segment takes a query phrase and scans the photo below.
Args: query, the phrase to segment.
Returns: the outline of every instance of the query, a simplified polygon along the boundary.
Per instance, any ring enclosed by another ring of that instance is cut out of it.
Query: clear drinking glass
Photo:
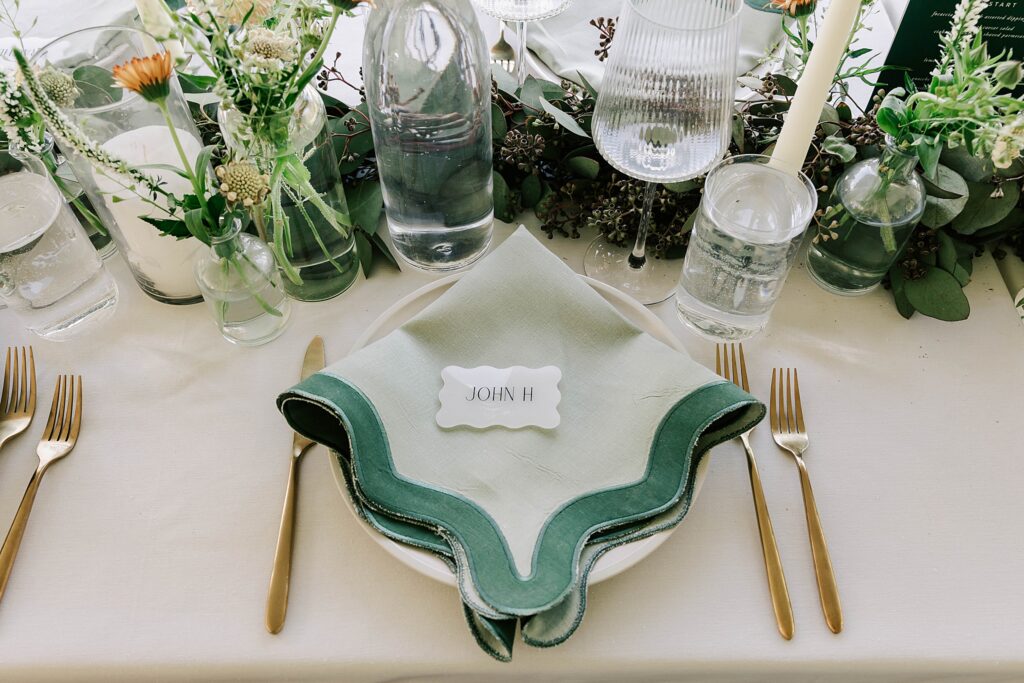
[[[815,187],[805,175],[794,176],[771,166],[769,156],[744,155],[728,158],[715,167],[708,176],[684,262],[676,296],[678,313],[685,324],[703,336],[719,340],[740,340],[749,338],[763,329],[779,296],[817,204]]]
[[[118,298],[117,288],[81,225],[39,159],[16,152],[23,168],[14,172],[0,174],[0,297],[33,333],[52,341],[62,341],[88,329],[113,314]]]
[[[647,181],[643,214],[633,249],[619,247],[600,237],[590,246],[584,261],[586,275],[615,287],[647,305],[668,299],[678,280],[678,265],[646,256],[646,242],[656,183],[677,182],[700,176],[722,157],[727,148],[735,88],[735,75],[742,0],[626,0],[620,17],[592,121],[593,138],[600,152],[613,167],[630,176]]]
[[[74,78],[76,89],[73,100],[62,109],[92,140],[114,155],[162,180],[164,189],[180,198],[191,191],[191,185],[175,171],[182,163],[159,107],[137,94],[116,85],[112,78],[113,66],[164,51],[154,37],[133,28],[107,26],[80,30],[55,39],[32,55],[33,64],[40,68],[52,68]],[[125,188],[123,182],[95,169],[88,160],[64,148],[76,176],[84,188],[104,225],[108,227],[117,247],[140,287],[155,300],[172,304],[189,304],[203,300],[193,276],[193,263],[205,245],[193,238],[177,239],[164,235],[140,216],[166,217],[163,211]],[[187,157],[198,158],[203,144],[175,76],[171,76],[167,107]],[[167,201],[158,197],[157,205]]]
[[[527,22],[540,20],[560,14],[568,7],[572,0],[472,0],[484,12],[501,20],[514,23],[516,36],[516,75],[519,87],[524,84],[527,73],[525,53],[526,49],[526,40]]]

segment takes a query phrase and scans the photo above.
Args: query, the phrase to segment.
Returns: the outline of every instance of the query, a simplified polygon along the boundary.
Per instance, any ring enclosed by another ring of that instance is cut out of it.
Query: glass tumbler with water
[[[115,309],[118,297],[116,284],[108,273],[85,231],[38,159],[32,164],[26,163],[25,170],[0,176],[0,299],[20,318],[27,329],[48,340],[62,341],[91,327],[111,314]]]
[[[741,155],[727,159],[714,168],[708,176],[684,263],[676,294],[677,310],[683,322],[703,336],[718,340],[744,340],[764,329],[782,289],[817,204],[816,191],[806,175],[792,176],[771,166],[769,156]]]

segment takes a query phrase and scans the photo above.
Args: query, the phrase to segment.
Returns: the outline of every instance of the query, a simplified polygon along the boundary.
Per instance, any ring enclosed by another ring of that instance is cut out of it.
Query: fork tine
[[[29,346],[30,372],[30,383],[29,390],[30,394],[28,402],[27,409],[33,416],[36,408],[37,393],[36,370],[34,359],[34,351],[32,346]]]
[[[21,346],[21,358],[20,367],[21,371],[19,395],[16,410],[22,412],[27,411],[28,393],[28,368],[26,348]]]
[[[2,394],[0,394],[0,414],[6,413],[10,391],[9,390],[9,381],[11,378],[11,362],[12,348],[8,346],[6,357],[3,380]]]
[[[75,376],[69,375],[67,378],[68,383],[65,398],[65,409],[62,414],[62,421],[60,430],[58,434],[58,439],[65,442],[69,438],[73,420],[73,414],[75,406]]]
[[[739,355],[742,383],[742,390],[749,392],[749,385],[745,360],[744,348],[742,343],[739,343]]]
[[[772,397],[777,403],[779,414],[779,431],[784,434],[788,432],[788,428],[786,408],[784,398],[784,381],[783,368],[778,368],[778,387],[777,394]]]
[[[716,343],[715,349],[716,353],[715,358],[715,371],[717,375],[722,375],[721,350],[721,345]]]
[[[795,367],[793,370],[796,418],[797,430],[802,433],[806,433],[806,431],[803,419],[798,377],[797,370]]]
[[[78,375],[76,386],[74,422],[73,420],[69,437],[70,442],[76,442],[80,431],[83,407],[83,398],[82,377]]]
[[[792,392],[791,373],[789,367],[786,370],[786,396],[787,416],[788,430],[793,433],[796,429],[794,418],[794,412],[792,400]]]
[[[736,347],[734,343],[730,343],[731,359],[731,376],[733,383],[740,387],[740,382],[741,382],[737,366]]]
[[[774,367],[772,371],[769,407],[769,411],[770,427],[773,434],[779,432],[779,420],[778,407],[776,397],[776,370]]]
[[[55,384],[51,406],[49,413],[48,419],[43,431],[43,438],[48,439],[52,438],[52,432],[60,403],[60,392],[62,376],[58,376]]]

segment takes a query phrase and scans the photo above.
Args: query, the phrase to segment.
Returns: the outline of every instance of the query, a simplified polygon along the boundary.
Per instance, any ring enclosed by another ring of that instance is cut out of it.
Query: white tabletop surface
[[[384,308],[433,278],[383,270],[330,303],[296,305],[292,325],[279,340],[258,349],[240,349],[221,341],[204,306],[168,307],[146,299],[117,258],[108,264],[122,288],[116,317],[96,334],[58,346],[24,333],[10,311],[0,311],[0,344],[35,344],[43,413],[55,375],[69,370],[85,375],[85,422],[78,448],[46,475],[0,613],[0,680],[261,680],[378,681],[577,680],[632,681],[866,681],[1011,681],[1023,679],[1024,575],[1024,466],[1020,442],[1020,392],[1024,377],[1023,330],[991,258],[976,261],[969,320],[951,325],[918,316],[904,322],[882,290],[858,299],[835,298],[814,287],[801,266],[794,270],[767,333],[746,345],[753,392],[765,399],[772,365],[799,367],[812,448],[807,456],[843,599],[846,628],[839,637],[828,633],[819,608],[795,466],[773,445],[766,424],[752,434],[790,587],[797,635],[788,643],[777,635],[770,608],[743,454],[735,443],[715,449],[705,487],[689,517],[657,552],[627,573],[594,587],[583,626],[566,644],[547,651],[517,645],[513,664],[498,664],[479,651],[466,629],[456,593],[405,568],[376,545],[348,512],[333,479],[327,453],[315,448],[302,463],[294,570],[288,620],[283,633],[272,637],[263,628],[263,609],[287,472],[291,436],[272,400],[295,381],[303,350],[315,333],[326,337],[328,360],[340,358]],[[34,446],[44,423],[41,419],[0,454],[0,529],[7,527],[35,465]],[[699,362],[713,363],[713,346],[685,332],[670,303],[654,307]],[[589,236],[547,243],[576,270]],[[496,242],[510,234],[511,226],[497,225]]]

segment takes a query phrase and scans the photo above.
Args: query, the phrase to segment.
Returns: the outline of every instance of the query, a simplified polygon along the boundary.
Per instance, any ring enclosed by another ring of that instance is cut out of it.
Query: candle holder
[[[181,161],[164,118],[157,105],[115,84],[111,75],[114,66],[164,51],[160,44],[148,34],[132,28],[106,26],[86,29],[62,36],[43,47],[33,56],[33,66],[68,76],[74,85],[65,101],[57,103],[87,136],[111,153],[163,182],[164,190],[180,197],[191,192],[191,185],[170,167],[180,167]],[[94,168],[89,161],[68,148],[64,150],[75,174],[143,291],[159,302],[185,305],[203,300],[193,275],[193,264],[204,246],[195,238],[177,239],[165,235],[141,217],[165,218],[163,199],[141,198],[125,187],[125,183]],[[166,105],[187,157],[197,159],[203,145],[175,76],[171,76]]]

